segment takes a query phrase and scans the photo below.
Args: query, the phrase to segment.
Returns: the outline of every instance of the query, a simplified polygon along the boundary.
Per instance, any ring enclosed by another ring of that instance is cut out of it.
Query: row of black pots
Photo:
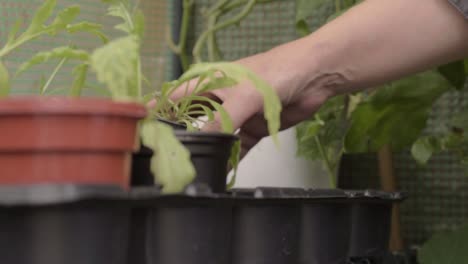
[[[43,185],[41,186],[0,187],[0,259],[3,264],[100,264],[104,263],[121,264],[283,264],[325,264],[346,263],[352,257],[379,256],[387,251],[391,205],[403,199],[401,193],[361,192],[334,190],[316,190],[260,188],[252,190],[237,190],[227,194],[213,194],[209,189],[202,186],[190,186],[183,195],[161,195],[157,187],[134,188],[129,193],[113,187],[61,185]],[[135,217],[135,211],[141,213],[140,217]]]

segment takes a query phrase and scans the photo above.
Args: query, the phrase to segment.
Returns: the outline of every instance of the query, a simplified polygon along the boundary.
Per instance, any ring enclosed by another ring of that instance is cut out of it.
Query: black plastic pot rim
[[[179,140],[188,141],[201,142],[208,141],[210,142],[214,140],[225,140],[236,141],[240,139],[237,135],[219,132],[213,132],[191,131],[187,131],[177,130],[176,129],[175,134]]]
[[[312,190],[292,188],[261,188],[233,190],[225,194],[213,193],[207,185],[194,184],[187,187],[184,192],[173,194],[162,194],[160,186],[136,187],[128,192],[117,186],[107,185],[79,185],[67,184],[63,185],[41,184],[42,185],[0,186],[0,206],[6,207],[21,206],[43,206],[73,203],[87,201],[111,201],[130,206],[147,201],[151,204],[159,201],[175,201],[180,200],[197,202],[217,200],[221,202],[229,201],[234,202],[238,201],[261,202],[281,202],[321,203],[326,202],[337,203],[376,202],[393,203],[402,201],[406,196],[400,192],[389,193],[369,190],[349,192],[342,190]]]

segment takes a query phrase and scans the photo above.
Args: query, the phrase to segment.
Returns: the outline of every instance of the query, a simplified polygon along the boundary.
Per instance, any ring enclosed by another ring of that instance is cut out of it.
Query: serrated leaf
[[[40,52],[36,54],[29,60],[21,65],[18,69],[16,75],[21,75],[25,71],[30,69],[30,68],[39,64],[48,62],[54,59],[65,59],[69,60],[88,61],[90,58],[88,52],[81,50],[72,48],[72,47],[67,46],[65,47],[59,47],[54,49],[50,51]]]
[[[5,66],[1,60],[0,61],[0,97],[5,97],[9,95],[10,91],[10,79],[8,70]]]
[[[127,36],[112,41],[102,47],[95,50],[91,56],[91,66],[97,76],[98,81],[106,85],[115,100],[138,100],[138,88],[135,83],[136,77],[136,63],[139,58],[140,42],[133,36]]]
[[[46,22],[51,16],[56,6],[57,2],[57,0],[46,0],[38,9],[34,15],[30,25],[26,31],[25,34],[34,34],[40,31],[44,28],[44,25]]]
[[[69,33],[73,34],[81,32],[85,32],[98,36],[104,44],[108,43],[109,41],[108,37],[102,32],[102,25],[88,22],[80,22],[80,23],[69,25],[65,28]]]
[[[468,252],[467,248],[468,242],[468,225],[465,225],[455,231],[447,232],[442,232],[434,236],[427,242],[423,246],[418,253],[418,257],[420,264],[456,264],[467,263],[468,259]]]
[[[133,24],[132,17],[124,3],[119,3],[117,4],[111,5],[108,9],[108,15],[122,19],[125,22],[116,26],[115,27],[115,28],[129,34],[133,33],[133,28],[134,30]]]
[[[439,67],[438,70],[453,86],[454,87],[459,90],[463,89],[466,81],[466,77],[464,61],[457,61]]]
[[[89,68],[89,64],[79,64],[73,71],[74,79],[71,90],[70,91],[70,95],[74,97],[78,97],[82,95],[81,94],[86,82],[87,75]]]
[[[151,160],[151,170],[155,176],[156,181],[163,185],[163,193],[175,193],[183,191],[184,188],[193,181],[196,173],[190,158],[190,152],[179,142],[170,126],[157,122],[147,121],[142,124],[141,135],[144,145],[151,148],[155,153]]]
[[[250,81],[255,89],[261,94],[264,102],[264,115],[268,125],[268,131],[275,141],[278,141],[276,136],[280,127],[280,115],[282,107],[280,100],[274,89],[268,83],[261,79],[254,73],[248,69],[238,64],[222,62],[218,62],[216,63],[200,63],[193,66],[179,79],[182,81],[188,81],[208,71],[219,71],[238,83],[245,81]]]
[[[21,28],[23,21],[21,18],[18,18],[15,23],[14,27],[10,30],[8,37],[7,42],[5,46],[8,46],[14,43],[16,37],[18,33]]]
[[[222,132],[229,133],[233,133],[234,131],[233,122],[230,116],[222,106],[218,103],[217,102],[206,97],[198,96],[191,96],[191,98],[195,101],[207,102],[208,103],[212,106],[219,115],[220,116]],[[211,114],[207,113],[205,114],[209,115]]]
[[[76,17],[80,14],[80,7],[78,6],[71,6],[58,13],[58,14],[54,21],[47,27],[51,29],[51,34],[54,35],[58,33],[60,31],[66,29],[67,26],[74,21]]]

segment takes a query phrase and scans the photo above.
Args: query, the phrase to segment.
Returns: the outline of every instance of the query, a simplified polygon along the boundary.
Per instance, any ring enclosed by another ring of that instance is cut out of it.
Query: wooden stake
[[[378,153],[379,167],[379,171],[382,189],[389,192],[396,191],[397,186],[396,181],[393,164],[393,158],[391,148],[389,145],[385,145]],[[400,251],[404,249],[404,245],[403,240],[401,234],[400,213],[400,209],[398,204],[393,206],[392,215],[391,227],[390,250],[393,251]]]

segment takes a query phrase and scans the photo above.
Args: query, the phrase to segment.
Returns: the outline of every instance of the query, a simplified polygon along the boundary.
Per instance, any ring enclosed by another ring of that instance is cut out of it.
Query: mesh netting
[[[164,44],[165,31],[170,20],[169,5],[165,0],[143,0],[139,2],[146,15],[147,25],[143,50],[143,65],[147,79],[156,87],[167,77],[171,68],[171,62],[168,50]],[[68,45],[72,43],[83,49],[92,50],[100,44],[99,38],[86,34],[79,34],[72,36],[64,33],[55,37],[43,37],[15,52],[6,58],[5,64],[13,74],[20,64],[28,59],[37,52],[49,50],[54,47]],[[8,32],[20,17],[23,21],[23,28],[29,22],[34,11],[44,1],[40,0],[5,0],[0,2],[0,43],[4,43]],[[85,20],[105,25],[105,31],[111,39],[119,34],[111,28],[118,21],[105,15],[106,6],[101,1],[89,0],[59,0],[57,10],[61,9],[67,6],[79,4],[81,8],[81,14],[77,21]],[[12,85],[14,94],[38,94],[42,79],[47,78],[59,62],[54,62],[35,67],[14,79]],[[48,94],[64,94],[68,91],[72,78],[71,72],[76,63],[66,63],[50,87]],[[104,90],[97,87],[97,83],[91,78],[90,85],[94,89],[86,89],[84,93],[96,95],[102,94]]]

